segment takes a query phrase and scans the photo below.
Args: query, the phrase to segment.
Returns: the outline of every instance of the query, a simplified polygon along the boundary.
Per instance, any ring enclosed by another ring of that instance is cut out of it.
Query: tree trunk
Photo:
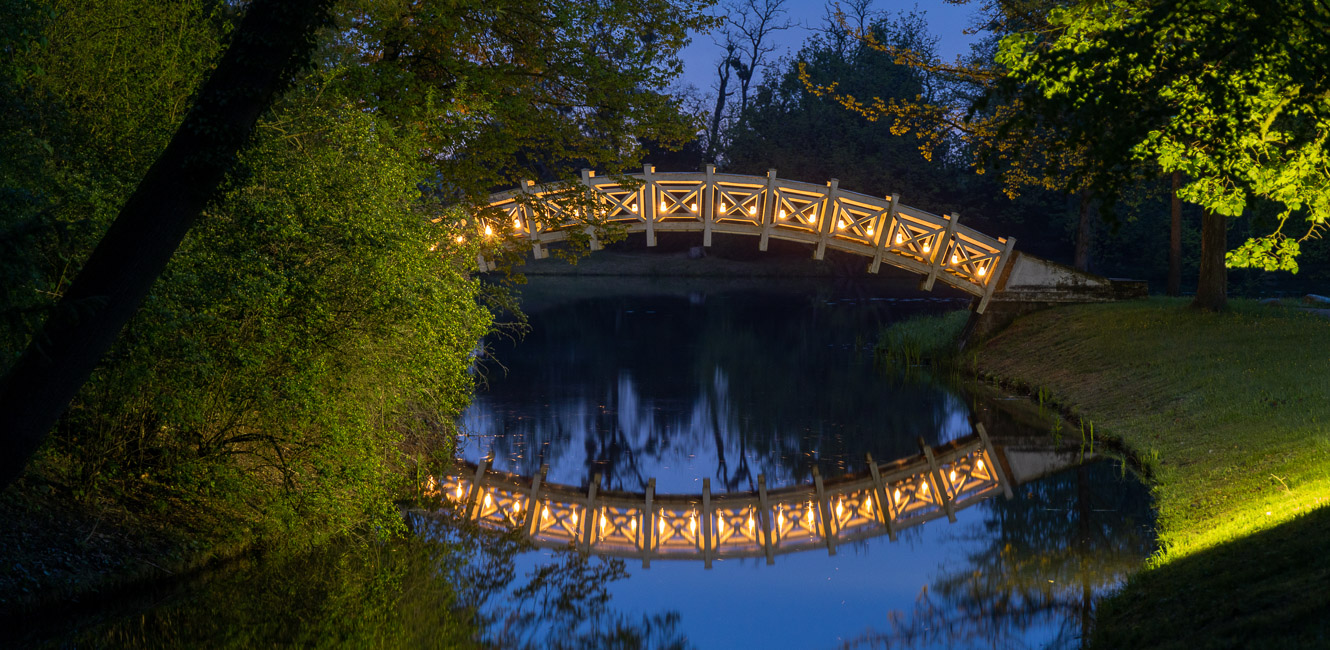
[[[172,139],[145,175],[66,292],[52,310],[46,322],[0,385],[0,490],[16,481],[30,458],[138,308],[188,230],[218,188],[259,118],[298,69],[307,63],[316,30],[327,22],[331,0],[254,0],[226,52],[199,93],[197,101]]]
[[[1181,279],[1181,202],[1178,196],[1178,191],[1181,184],[1181,173],[1174,171],[1171,178],[1170,208],[1171,214],[1169,254],[1169,271],[1167,283],[1167,295],[1176,297],[1180,295]]]
[[[725,58],[717,68],[719,80],[718,93],[709,131],[707,147],[705,158],[707,163],[715,163],[719,142],[720,126],[727,97],[727,88],[731,70],[731,61],[733,54],[734,46],[727,46],[727,52]]]
[[[1226,243],[1226,220],[1223,216],[1206,209],[1202,221],[1201,254],[1197,293],[1191,306],[1212,311],[1219,311],[1226,308],[1227,298],[1226,292],[1227,270],[1225,265]]]
[[[1079,211],[1079,222],[1075,247],[1074,260],[1074,268],[1083,271],[1088,271],[1090,260],[1091,234],[1092,229],[1090,209],[1091,203],[1091,193],[1087,190],[1082,190]]]

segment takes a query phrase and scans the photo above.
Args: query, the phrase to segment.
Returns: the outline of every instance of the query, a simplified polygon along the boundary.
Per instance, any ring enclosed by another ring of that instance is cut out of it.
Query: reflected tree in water
[[[1121,583],[1153,550],[1153,520],[1148,490],[1106,461],[1086,465],[1020,486],[1017,499],[987,501],[984,521],[966,537],[979,548],[968,554],[965,568],[941,575],[922,591],[913,612],[892,612],[884,631],[871,632],[843,646],[847,648],[970,647],[1020,647],[1031,629],[1046,628],[1052,636],[1044,647],[1079,647],[1090,636],[1095,600]]]
[[[600,472],[606,488],[641,492],[658,467],[698,456],[715,459],[711,473],[720,491],[755,490],[757,473],[767,473],[769,485],[805,480],[815,463],[830,476],[854,469],[868,451],[881,460],[917,454],[916,438],[937,442],[950,422],[964,422],[965,403],[933,382],[900,383],[887,392],[865,349],[853,339],[899,316],[900,307],[884,302],[835,303],[824,296],[720,296],[699,300],[655,297],[588,300],[560,306],[532,316],[533,333],[515,350],[499,353],[513,371],[488,394],[480,396],[463,426],[482,436],[511,471],[530,476],[549,462],[565,482],[578,482]],[[569,459],[580,466],[570,472]]]

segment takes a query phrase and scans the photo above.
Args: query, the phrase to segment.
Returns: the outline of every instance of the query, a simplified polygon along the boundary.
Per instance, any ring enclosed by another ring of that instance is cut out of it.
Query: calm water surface
[[[996,417],[963,393],[933,381],[881,372],[867,352],[881,326],[913,314],[955,309],[965,304],[930,298],[894,298],[853,291],[710,291],[702,284],[693,290],[610,297],[567,298],[531,314],[531,333],[516,346],[496,345],[489,383],[462,419],[465,457],[473,463],[492,451],[494,468],[531,477],[546,463],[550,482],[584,486],[598,472],[603,488],[641,493],[653,477],[660,493],[700,493],[702,480],[709,477],[713,492],[756,490],[759,473],[774,487],[809,482],[812,465],[827,477],[865,469],[865,452],[880,462],[919,454],[918,440],[934,445],[974,433],[973,422],[986,414],[991,429]],[[1145,489],[1117,466],[1101,461],[1021,485],[1015,498],[992,500],[957,513],[957,523],[940,520],[907,530],[896,543],[882,537],[840,547],[833,557],[823,550],[778,557],[773,567],[760,560],[717,561],[710,571],[691,561],[656,561],[648,570],[630,562],[626,576],[607,587],[615,611],[628,617],[677,613],[677,632],[699,647],[1076,647],[1090,614],[1091,601],[1135,568],[1151,550],[1149,499]],[[518,559],[527,572],[553,556],[545,550]],[[1007,424],[995,436],[1047,435]],[[533,293],[555,290],[536,284]]]
[[[709,570],[697,562],[656,560],[650,565],[526,547],[517,537],[458,524],[441,515],[412,517],[416,538],[397,544],[324,549],[308,556],[251,562],[135,600],[95,606],[34,636],[34,645],[138,647],[296,645],[416,647],[453,647],[474,639],[492,647],[634,647],[738,648],[1077,647],[1092,617],[1093,600],[1121,582],[1153,549],[1148,491],[1118,465],[1100,460],[1019,484],[1011,500],[998,497],[958,511],[955,524],[941,519],[907,529],[894,542],[883,536],[838,546],[835,556],[819,549],[763,560],[717,560]],[[604,488],[639,493],[653,477],[660,493],[698,493],[707,478],[714,492],[755,490],[760,473],[772,488],[809,482],[814,465],[828,478],[865,469],[865,452],[882,462],[919,454],[918,440],[934,446],[973,433],[975,422],[985,422],[995,440],[1049,439],[1047,433],[1020,427],[995,407],[916,373],[905,375],[875,369],[869,350],[881,326],[913,314],[959,308],[964,302],[885,295],[857,287],[794,286],[779,292],[721,287],[706,281],[671,283],[536,278],[526,293],[531,330],[519,343],[491,342],[483,363],[487,384],[461,419],[461,455],[473,462],[492,452],[494,468],[530,477],[547,463],[551,482],[584,487],[597,472]]]

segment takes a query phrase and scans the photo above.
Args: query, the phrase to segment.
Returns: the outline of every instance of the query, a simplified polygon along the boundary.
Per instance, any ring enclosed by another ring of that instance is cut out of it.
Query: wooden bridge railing
[[[600,248],[582,215],[588,204],[575,199],[588,188],[593,192],[592,207],[599,222],[626,227],[627,232],[645,232],[648,246],[655,246],[657,233],[668,231],[703,232],[703,244],[710,247],[713,232],[759,236],[759,249],[765,251],[771,238],[815,244],[814,259],[821,259],[828,248],[870,257],[869,272],[877,273],[882,262],[922,274],[921,288],[931,290],[936,279],[980,298],[976,311],[981,313],[994,292],[1005,264],[1012,256],[1015,238],[993,238],[960,224],[958,214],[940,216],[899,203],[897,195],[880,198],[843,190],[835,179],[824,185],[780,179],[772,169],[765,177],[715,173],[714,165],[699,173],[656,173],[649,164],[642,172],[622,179],[596,177],[592,171],[583,171],[580,185],[554,184],[537,186],[527,182],[517,189],[492,195],[479,225],[487,233],[508,229],[529,242],[538,260],[546,256],[545,244],[566,239],[570,230],[587,228],[592,237],[591,249]],[[489,268],[486,259],[480,259],[481,271]]]
[[[546,483],[547,465],[533,478],[490,470],[488,458],[475,465],[458,462],[458,472],[428,486],[428,491],[449,499],[458,513],[487,527],[521,529],[538,547],[574,547],[584,552],[641,559],[645,568],[654,559],[702,560],[708,568],[717,558],[764,557],[770,565],[776,555],[824,547],[834,556],[838,544],[885,534],[894,540],[900,530],[942,517],[955,521],[955,512],[1002,491],[1010,499],[1012,490],[983,427],[979,425],[975,434],[934,449],[920,441],[922,454],[879,465],[868,456],[869,471],[825,481],[814,468],[812,484],[768,490],[763,475],[759,475],[757,492],[711,494],[709,479],[704,479],[702,494],[656,495],[652,478],[643,493],[599,491],[600,475],[595,475],[587,489]]]

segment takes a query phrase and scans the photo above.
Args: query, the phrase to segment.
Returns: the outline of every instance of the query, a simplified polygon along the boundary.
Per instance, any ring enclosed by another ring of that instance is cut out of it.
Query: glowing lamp
[[[721,212],[725,212],[726,208],[726,206],[724,202],[723,201],[719,203],[719,209]]]
[[[698,204],[696,202],[691,205],[690,210],[693,212],[697,212],[698,208]]]
[[[976,272],[978,276],[984,276],[986,273],[986,267],[979,267]]]
[[[492,502],[492,496],[488,493],[484,495],[484,506],[489,507]]]
[[[895,237],[895,243],[899,245],[900,244],[902,244],[904,239],[902,233],[898,232]]]
[[[958,264],[959,260],[958,255],[954,254],[951,257],[951,264],[953,265]]]
[[[922,249],[924,253],[926,253],[930,252],[931,248],[930,244],[928,243],[924,243]]]
[[[977,469],[981,471],[984,469],[984,463],[982,459],[977,460]]]
[[[490,225],[486,225],[485,228],[485,235],[488,236],[492,236],[493,232],[492,228]]]
[[[950,471],[949,480],[953,483],[956,479],[956,474],[955,470]]]
[[[786,219],[787,214],[785,209],[781,209],[779,212],[779,219],[783,219],[782,220]]]
[[[571,519],[573,525],[576,526],[578,522],[578,517],[576,512],[575,510],[572,514]]]
[[[465,239],[463,236],[459,235],[455,237],[455,243],[460,244],[464,243]]]
[[[660,210],[663,211],[667,211],[668,209],[666,202],[663,199],[660,205]]]
[[[750,206],[749,213],[751,215],[756,215],[757,211],[757,209],[756,205]]]
[[[516,218],[513,221],[514,228],[518,230],[522,228],[520,219]]]

